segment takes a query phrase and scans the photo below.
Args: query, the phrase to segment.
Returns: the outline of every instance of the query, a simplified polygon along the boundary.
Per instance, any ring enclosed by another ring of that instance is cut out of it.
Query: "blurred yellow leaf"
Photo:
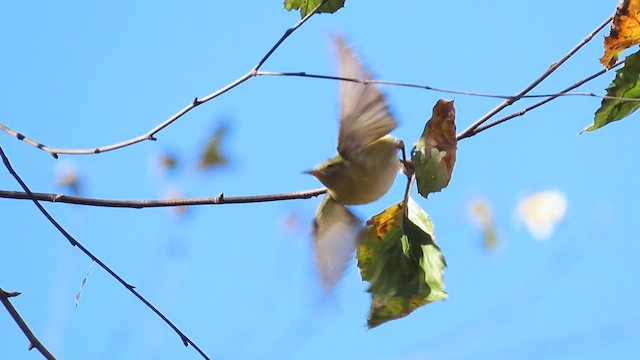
[[[67,189],[69,193],[76,196],[80,196],[82,192],[81,180],[75,165],[69,162],[61,162],[56,168],[57,176],[56,183],[60,186]]]
[[[538,192],[533,194],[520,201],[517,208],[517,215],[526,225],[529,232],[533,237],[539,240],[547,240],[552,234],[559,221],[564,218],[567,210],[567,200],[565,196],[562,192],[555,190]]]
[[[492,211],[487,200],[479,199],[471,202],[469,206],[469,213],[473,221],[479,225],[482,231],[483,243],[485,248],[489,250],[494,250],[497,248],[498,244],[497,232],[495,226]]]

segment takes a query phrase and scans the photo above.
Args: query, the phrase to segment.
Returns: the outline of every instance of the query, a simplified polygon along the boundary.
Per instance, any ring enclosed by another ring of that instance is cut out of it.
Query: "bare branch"
[[[30,342],[29,350],[35,348],[47,359],[51,360],[55,360],[55,358],[36,337],[11,303],[9,298],[17,296],[22,293],[16,292],[7,292],[0,288],[0,300],[14,320]]]
[[[0,146],[0,157],[2,157],[3,162],[8,171],[20,185],[33,202],[38,209],[57,230],[74,246],[78,248],[87,256],[100,266],[156,314],[179,335],[182,341],[185,346],[191,345],[205,360],[210,358],[191,340],[180,330],[161,312],[147,300],[131,285],[127,282],[80,243],[65,230],[46,210],[33,195],[29,188],[15,171],[9,161],[2,148]]]
[[[255,76],[273,76],[296,77],[344,81],[365,84],[376,84],[403,87],[415,88],[437,92],[468,96],[504,99],[514,99],[517,95],[507,95],[477,92],[461,90],[449,89],[434,87],[429,85],[381,80],[367,80],[320,74],[313,74],[305,72],[280,72],[258,71]],[[640,102],[640,98],[630,98],[602,95],[590,92],[569,92],[565,93],[533,94],[520,96],[521,99],[529,98],[566,97],[570,96],[577,97],[593,97],[601,99],[616,100],[622,100],[632,102]]]
[[[311,12],[292,27],[286,30],[284,34],[259,62],[253,69],[233,82],[213,93],[201,98],[196,98],[186,107],[145,134],[122,142],[110,145],[88,149],[73,149],[51,148],[12,129],[0,122],[0,129],[22,141],[49,153],[57,159],[58,154],[78,155],[95,154],[118,149],[148,140],[156,140],[155,135],[187,113],[196,107],[223,94],[255,76],[288,76],[348,81],[369,84],[376,84],[416,88],[451,94],[504,99],[502,103],[478,120],[468,128],[458,135],[459,138],[465,138],[476,134],[475,130],[501,110],[523,98],[550,98],[554,99],[560,96],[580,96],[632,101],[640,101],[640,99],[623,98],[584,92],[578,93],[539,94],[529,95],[526,94],[538,85],[589,41],[603,28],[611,21],[612,17],[609,18],[588,35],[568,53],[557,62],[553,64],[537,79],[516,95],[504,95],[440,88],[427,85],[379,80],[364,80],[325,75],[311,74],[304,72],[277,72],[259,71],[261,67],[276,50],[290,35],[310,18],[327,1],[323,1]],[[491,127],[507,120],[501,119],[500,121],[482,129]]]
[[[469,136],[468,134],[472,132],[492,117],[505,108],[511,105],[537,86],[552,73],[560,67],[565,62],[587,43],[601,30],[609,24],[612,20],[613,16],[608,18],[582,40],[570,51],[557,62],[553,63],[544,73],[530,84],[524,89],[512,98],[507,99],[479,119],[468,128],[458,135],[459,138],[464,138]]]
[[[465,91],[440,88],[427,85],[392,81],[376,80],[368,80],[351,78],[336,76],[317,74],[312,74],[304,72],[280,72],[258,71],[255,76],[272,76],[295,77],[311,78],[344,81],[366,84],[377,84],[394,86],[416,88],[444,93],[448,93],[462,95],[466,95],[480,97],[498,98],[507,99],[514,97],[512,96],[502,95]]]
[[[58,203],[64,203],[91,206],[103,207],[126,208],[134,208],[136,209],[158,207],[172,207],[196,205],[212,205],[268,202],[299,199],[306,199],[324,194],[327,190],[324,188],[317,189],[295,192],[262,195],[229,197],[222,194],[215,197],[157,200],[118,200],[89,198],[49,193],[30,193],[15,191],[0,190],[0,198],[6,198],[26,200],[34,200]]]
[[[0,124],[0,130],[1,130],[33,146],[50,154],[57,159],[59,154],[76,155],[83,155],[96,154],[126,147],[141,142],[149,140],[156,141],[155,135],[190,111],[198,106],[215,98],[223,94],[255,76],[258,70],[284,41],[289,36],[319,10],[319,8],[328,0],[324,0],[292,27],[286,30],[284,34],[259,62],[256,66],[247,73],[231,83],[213,93],[201,98],[196,98],[181,110],[143,135],[111,145],[86,149],[70,149],[49,147],[14,130],[1,123]]]
[[[604,69],[593,74],[575,83],[556,94],[511,114],[487,124],[478,127],[464,134],[458,135],[458,140],[460,140],[477,134],[492,127],[507,121],[513,118],[521,116],[528,112],[557,98],[563,94],[572,90],[608,72],[608,70],[615,68],[624,63],[624,59],[616,63],[609,69]],[[617,98],[615,97],[607,97],[610,98]]]

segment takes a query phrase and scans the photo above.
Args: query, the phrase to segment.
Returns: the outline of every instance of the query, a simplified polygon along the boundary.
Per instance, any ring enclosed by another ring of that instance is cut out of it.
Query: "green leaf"
[[[616,75],[614,81],[607,87],[607,96],[640,99],[640,50],[625,59],[624,67],[616,71]],[[595,130],[615,121],[623,119],[637,110],[640,106],[640,101],[628,101],[617,99],[603,99],[600,108],[596,111],[593,124],[582,131],[582,132]]]
[[[200,169],[209,169],[213,167],[227,164],[228,162],[227,158],[222,153],[222,143],[227,133],[227,128],[224,124],[220,124],[214,131],[209,138],[204,148],[204,150],[200,158],[199,165]]]
[[[284,6],[286,10],[290,11],[293,10],[300,10],[301,17],[304,17],[317,6],[323,1],[321,0],[285,0]],[[333,13],[335,12],[344,6],[345,0],[329,0],[322,6],[321,6],[317,13]]]
[[[447,101],[441,98],[434,107],[432,116],[426,124],[423,132],[412,152],[412,162],[414,166],[416,179],[418,187],[418,191],[422,196],[426,197],[431,193],[440,191],[448,185],[451,178],[456,158],[457,142],[456,137],[455,114],[455,110],[453,101]]]
[[[409,199],[407,213],[404,202],[397,203],[367,221],[367,225],[361,236],[357,254],[358,265],[363,280],[370,282],[369,291],[372,295],[372,303],[368,319],[369,328],[375,327],[385,322],[406,316],[419,307],[433,301],[445,299],[448,295],[444,292],[443,271],[446,264],[443,256],[433,237],[433,225],[428,216],[413,200]]]

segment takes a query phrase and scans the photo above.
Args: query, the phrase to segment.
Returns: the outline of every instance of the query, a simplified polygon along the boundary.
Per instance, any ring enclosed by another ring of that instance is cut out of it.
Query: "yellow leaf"
[[[603,56],[600,60],[603,65],[607,68],[611,68],[616,62],[621,52],[630,47],[635,45],[640,44],[640,0],[621,0],[617,7],[613,22],[609,36],[605,37],[604,44],[605,52]]]
[[[385,236],[391,229],[396,228],[401,228],[402,224],[401,222],[402,218],[398,216],[403,212],[403,203],[399,203],[386,209],[381,213],[370,219],[367,225],[372,226],[376,231],[376,235],[379,237]]]

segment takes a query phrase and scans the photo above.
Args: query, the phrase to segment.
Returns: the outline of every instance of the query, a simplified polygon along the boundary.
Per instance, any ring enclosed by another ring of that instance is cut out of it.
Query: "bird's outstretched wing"
[[[340,81],[340,94],[341,110],[340,127],[338,139],[338,151],[340,155],[348,157],[349,152],[355,152],[373,142],[392,131],[397,125],[381,90],[372,84],[364,84],[348,81]],[[350,49],[346,47],[344,39],[336,35],[335,44],[338,55],[340,77],[351,78],[361,80],[371,80],[372,77]]]
[[[336,202],[330,195],[326,195],[317,212],[314,224],[314,239],[316,263],[324,285],[326,289],[330,290],[338,282],[352,257],[355,250],[358,236],[362,228],[362,221],[353,214],[343,205]]]

